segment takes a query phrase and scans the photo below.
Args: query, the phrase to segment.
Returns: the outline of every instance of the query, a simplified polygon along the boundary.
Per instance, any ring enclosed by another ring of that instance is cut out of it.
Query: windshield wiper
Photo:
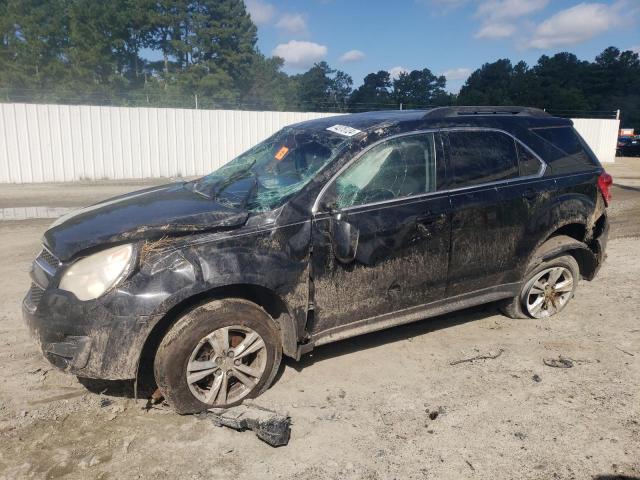
[[[211,198],[214,199],[218,198],[223,191],[232,184],[237,181],[247,177],[253,177],[256,183],[258,182],[257,175],[250,169],[252,164],[245,169],[235,173],[230,176],[220,184],[214,186],[214,189],[211,194]]]

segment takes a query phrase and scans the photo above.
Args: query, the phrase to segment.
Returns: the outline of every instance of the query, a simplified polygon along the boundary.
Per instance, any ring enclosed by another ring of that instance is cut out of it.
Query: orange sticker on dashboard
[[[289,150],[286,146],[282,146],[275,155],[274,158],[279,161],[280,161],[288,154]]]

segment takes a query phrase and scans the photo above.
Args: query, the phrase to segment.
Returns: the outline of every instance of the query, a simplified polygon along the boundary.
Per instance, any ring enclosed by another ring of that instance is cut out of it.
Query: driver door
[[[448,194],[438,192],[438,187],[445,179],[440,136],[436,133],[420,133],[396,137],[373,146],[344,169],[328,186],[319,199],[319,209],[313,220],[311,273],[314,292],[314,318],[310,328],[312,335],[330,336],[334,333],[366,323],[368,319],[441,299],[445,293],[450,237],[450,211]]]

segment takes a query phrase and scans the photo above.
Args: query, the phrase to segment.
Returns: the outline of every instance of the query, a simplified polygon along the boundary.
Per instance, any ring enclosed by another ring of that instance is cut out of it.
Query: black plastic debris
[[[560,356],[557,358],[543,358],[543,363],[549,367],[558,368],[573,368],[573,362],[571,359]]]
[[[287,415],[282,415],[270,410],[254,405],[248,405],[244,404],[226,409],[218,409],[216,408],[208,410],[207,416],[212,418],[213,422],[218,426],[231,428],[238,431],[252,430],[259,439],[272,446],[276,447],[287,445],[290,438],[291,428],[291,418]]]

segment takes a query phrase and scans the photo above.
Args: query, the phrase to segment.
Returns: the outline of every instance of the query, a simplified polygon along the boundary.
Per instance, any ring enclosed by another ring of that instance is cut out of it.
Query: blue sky
[[[353,76],[355,86],[359,85],[366,74],[380,70],[397,71],[427,68],[448,78],[447,87],[452,91],[458,90],[470,72],[487,62],[506,57],[515,62],[522,59],[532,66],[542,54],[550,55],[562,51],[571,51],[582,59],[591,60],[606,47],[612,45],[622,49],[634,49],[640,53],[640,0],[394,0],[244,0],[258,29],[259,47],[264,54],[281,56],[286,59],[285,70],[289,73],[301,73],[317,61],[326,60],[332,67],[341,69]]]

